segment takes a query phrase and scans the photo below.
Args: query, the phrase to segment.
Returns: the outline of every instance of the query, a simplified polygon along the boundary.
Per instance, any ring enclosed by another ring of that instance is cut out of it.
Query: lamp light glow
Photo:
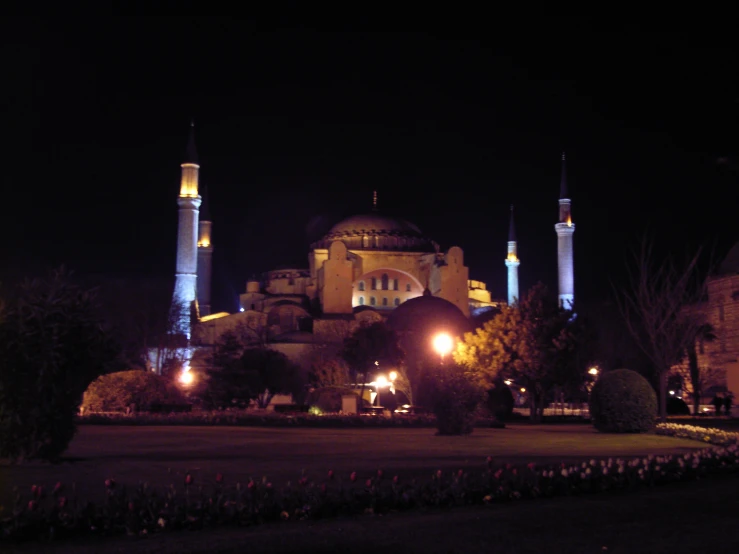
[[[453,346],[453,339],[449,334],[445,333],[439,333],[434,337],[433,342],[434,349],[440,354],[442,358],[452,350]]]

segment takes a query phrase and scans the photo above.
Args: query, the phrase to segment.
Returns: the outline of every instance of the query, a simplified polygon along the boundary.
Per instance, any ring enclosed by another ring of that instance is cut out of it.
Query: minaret
[[[373,193],[373,206],[372,210],[373,212],[377,212],[378,210],[378,197],[377,190],[374,190]]]
[[[518,302],[519,296],[518,269],[520,261],[517,255],[517,241],[515,231],[513,205],[511,205],[510,212],[510,218],[508,238],[507,257],[505,261],[508,277],[508,305],[512,306]]]
[[[212,242],[212,222],[209,209],[209,205],[206,186],[204,184],[201,188],[202,203],[199,212],[199,230],[197,247],[197,298],[200,317],[211,314],[211,280],[213,247]]]
[[[172,308],[179,320],[177,332],[186,335],[189,341],[191,334],[191,315],[197,296],[197,253],[199,208],[202,200],[198,193],[198,181],[199,167],[194,137],[194,122],[191,126],[185,161],[182,165],[180,193],[178,199],[179,215],[175,283]]]
[[[571,202],[567,185],[565,153],[562,153],[562,163],[559,206],[559,222],[554,226],[558,239],[558,295],[560,307],[570,310],[574,310],[574,271],[573,248],[573,236],[575,229],[571,214]]]

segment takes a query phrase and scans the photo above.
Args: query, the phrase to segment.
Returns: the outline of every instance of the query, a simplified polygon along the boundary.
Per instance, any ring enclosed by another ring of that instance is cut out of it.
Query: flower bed
[[[739,471],[739,435],[717,430],[663,423],[656,428],[658,434],[697,439],[717,445],[683,455],[650,456],[628,460],[610,458],[569,465],[548,466],[499,464],[489,457],[475,471],[436,472],[423,482],[404,482],[397,477],[385,476],[381,470],[371,475],[337,475],[329,469],[324,478],[315,481],[303,476],[283,487],[276,487],[266,479],[231,484],[219,473],[210,482],[197,482],[189,473],[180,485],[161,488],[142,483],[134,487],[121,486],[110,479],[101,484],[107,494],[101,505],[80,502],[59,483],[49,492],[42,486],[33,486],[29,494],[19,494],[11,513],[0,521],[0,537],[5,540],[43,539],[90,535],[107,536],[118,534],[141,535],[175,529],[197,529],[220,526],[247,526],[273,521],[299,520],[358,514],[380,514],[423,507],[445,507],[515,501],[521,499],[593,493],[693,480],[706,476]]]
[[[331,414],[316,415],[308,413],[257,412],[243,410],[182,413],[161,414],[157,413],[140,413],[132,415],[118,414],[91,414],[77,417],[77,424],[112,425],[204,425],[291,427],[296,426],[326,428],[378,427],[423,427],[432,428],[436,426],[436,418],[432,415],[408,414],[396,414],[392,417],[377,415],[353,415]],[[487,427],[496,426],[503,427],[490,419],[480,419],[476,425]]]

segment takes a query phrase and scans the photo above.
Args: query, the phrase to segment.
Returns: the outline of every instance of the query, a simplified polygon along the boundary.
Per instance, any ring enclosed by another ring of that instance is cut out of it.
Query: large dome
[[[369,234],[387,233],[400,234],[421,237],[422,233],[418,227],[411,223],[402,219],[381,215],[377,213],[365,214],[355,215],[343,220],[332,227],[328,235],[350,234],[348,235],[371,233]]]
[[[433,252],[438,249],[438,245],[424,236],[420,229],[412,223],[400,218],[385,215],[376,212],[372,213],[356,215],[349,217],[334,225],[324,237],[313,245],[314,248],[328,248],[331,242],[338,240],[343,241],[350,250],[395,250],[429,252]]]

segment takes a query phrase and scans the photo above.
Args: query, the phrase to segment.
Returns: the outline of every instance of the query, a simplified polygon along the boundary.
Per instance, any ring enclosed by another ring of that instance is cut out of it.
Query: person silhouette
[[[715,415],[720,415],[721,409],[721,408],[724,404],[724,403],[723,399],[719,397],[718,393],[716,393],[712,401],[712,403],[715,408]]]
[[[727,394],[723,400],[724,410],[724,415],[728,415],[727,416],[731,415],[731,410],[733,399],[733,394],[729,392]]]

